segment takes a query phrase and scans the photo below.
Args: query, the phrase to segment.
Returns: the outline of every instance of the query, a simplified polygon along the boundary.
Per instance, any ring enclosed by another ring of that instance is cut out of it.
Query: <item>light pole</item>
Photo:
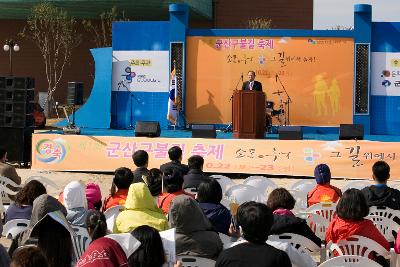
[[[3,49],[5,52],[9,52],[9,67],[10,77],[14,76],[13,75],[12,70],[12,55],[13,51],[16,52],[18,52],[20,49],[19,45],[15,42],[12,40],[6,40],[5,45],[4,43]]]

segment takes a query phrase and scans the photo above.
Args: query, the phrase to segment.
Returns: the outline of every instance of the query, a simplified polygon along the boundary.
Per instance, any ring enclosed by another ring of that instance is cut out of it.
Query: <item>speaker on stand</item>
[[[76,106],[78,106],[83,105],[84,85],[82,82],[68,82],[67,93],[67,106],[72,106],[72,123],[69,119],[69,117],[66,111],[65,106],[64,108],[64,112],[66,116],[67,122],[67,126],[63,128],[63,132],[66,134],[80,134],[80,128],[75,126],[75,110]]]

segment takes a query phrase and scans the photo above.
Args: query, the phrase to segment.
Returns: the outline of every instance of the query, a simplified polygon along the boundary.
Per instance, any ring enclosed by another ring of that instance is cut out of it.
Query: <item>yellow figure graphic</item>
[[[329,88],[328,94],[330,102],[332,113],[332,115],[334,115],[339,112],[339,104],[340,94],[341,92],[338,83],[337,79],[333,79]]]
[[[325,102],[326,96],[327,93],[329,89],[327,84],[324,78],[323,77],[323,73],[315,76],[314,79],[315,80],[314,87],[313,96],[314,94],[314,105],[316,106],[317,112],[316,116],[321,116],[323,111],[323,115],[328,115],[328,110]]]

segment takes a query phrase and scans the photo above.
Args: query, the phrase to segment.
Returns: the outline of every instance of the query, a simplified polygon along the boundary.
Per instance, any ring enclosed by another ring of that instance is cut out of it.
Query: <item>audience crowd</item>
[[[75,180],[67,184],[57,199],[47,194],[45,186],[41,182],[33,180],[25,184],[19,191],[5,213],[4,223],[17,219],[29,219],[29,226],[14,237],[8,251],[0,245],[0,266],[27,267],[113,266],[152,267],[162,266],[167,260],[160,232],[175,228],[175,248],[177,256],[191,255],[215,260],[215,266],[316,266],[315,262],[307,253],[300,253],[289,244],[267,239],[271,235],[290,233],[300,235],[310,240],[319,247],[330,242],[337,243],[351,236],[358,235],[372,239],[388,251],[392,247],[400,254],[400,242],[390,244],[368,217],[370,206],[381,206],[400,211],[400,191],[388,186],[387,182],[390,177],[390,167],[385,161],[377,161],[372,168],[372,174],[375,184],[360,190],[352,188],[343,192],[330,184],[331,172],[326,164],[316,165],[314,174],[317,185],[307,193],[307,207],[326,202],[337,203],[336,212],[327,228],[325,237],[322,241],[307,223],[307,217],[299,217],[294,210],[296,202],[290,191],[284,188],[276,188],[269,193],[265,203],[250,201],[242,203],[238,208],[230,209],[221,204],[223,193],[220,183],[203,172],[204,159],[200,156],[190,156],[187,166],[182,163],[182,150],[176,146],[169,149],[168,154],[171,161],[160,166],[160,169],[148,169],[149,157],[147,151],[139,150],[132,155],[135,171],[125,167],[116,168],[109,195],[103,200],[99,186],[94,183],[84,184]],[[74,227],[86,229],[90,243],[80,256],[73,245]],[[120,211],[115,220],[112,233],[108,228],[104,213],[116,206]],[[384,266],[388,266],[387,258],[371,252],[368,257]],[[1,173],[15,182],[21,182],[13,169]],[[6,151],[0,147],[0,168],[6,157]],[[175,261],[173,266],[182,266],[181,261]],[[221,239],[231,239],[228,245]]]

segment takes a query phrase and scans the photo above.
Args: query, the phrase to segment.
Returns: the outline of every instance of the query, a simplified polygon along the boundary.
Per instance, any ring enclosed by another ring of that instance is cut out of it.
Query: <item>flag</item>
[[[177,84],[176,73],[175,64],[174,64],[171,72],[170,79],[169,94],[168,105],[168,109],[167,118],[171,123],[175,125],[177,124],[178,114],[179,99],[177,89]]]

